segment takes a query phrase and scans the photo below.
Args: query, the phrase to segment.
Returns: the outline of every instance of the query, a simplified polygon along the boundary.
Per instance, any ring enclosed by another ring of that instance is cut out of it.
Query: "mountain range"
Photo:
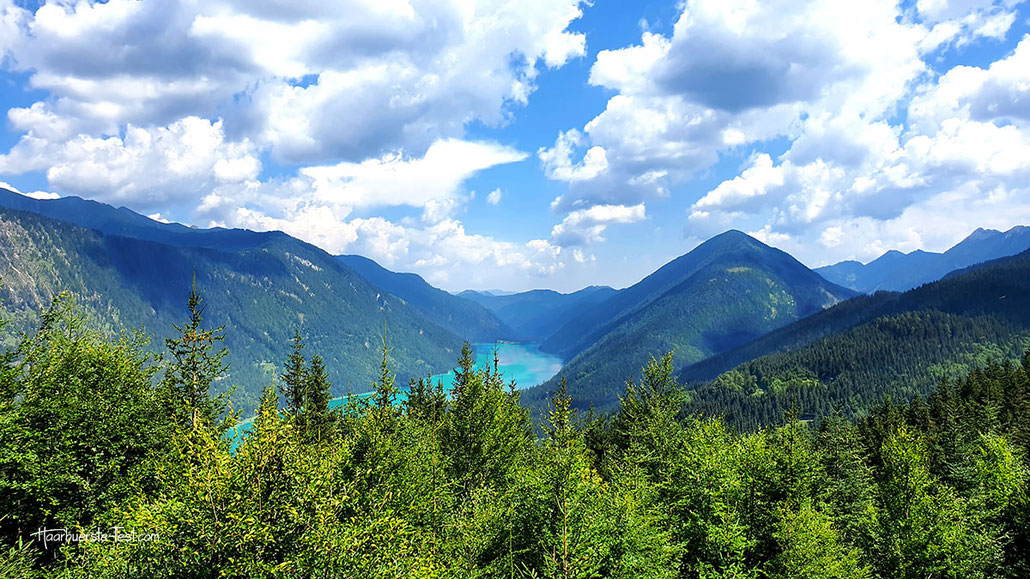
[[[150,345],[157,352],[185,316],[186,295],[195,277],[206,303],[205,317],[211,326],[225,325],[230,374],[223,386],[238,385],[233,399],[237,407],[254,408],[263,386],[270,383],[287,354],[290,336],[299,328],[307,338],[310,352],[323,355],[337,395],[368,390],[377,373],[377,352],[386,331],[399,381],[452,369],[463,339],[437,324],[426,315],[366,280],[342,261],[316,247],[278,232],[261,233],[239,230],[199,230],[159,223],[121,209],[76,199],[38,202],[45,211],[31,213],[5,207],[15,193],[0,192],[0,295],[13,323],[6,328],[7,342],[37,323],[39,313],[61,291],[71,292],[89,319],[111,332],[141,329],[157,338]],[[66,210],[68,221],[48,217]]]
[[[926,394],[943,380],[955,379],[989,363],[1019,357],[1030,348],[1030,250],[1019,254],[979,264],[906,292],[882,292],[850,300],[770,333],[746,345],[683,368],[678,378],[693,387],[692,409],[725,415],[728,420],[751,429],[779,419],[788,408],[815,419],[835,410],[850,415],[861,414],[887,395],[898,401]]]
[[[505,322],[488,309],[472,300],[464,299],[432,286],[415,273],[399,273],[387,270],[371,259],[357,255],[341,255],[336,258],[373,284],[401,299],[439,325],[470,342],[489,342],[512,339],[516,334]]]
[[[564,294],[551,290],[534,290],[516,293],[499,294],[495,292],[478,292],[467,289],[458,296],[482,305],[503,321],[512,331],[512,339],[529,342],[541,342],[556,332],[567,320],[579,318],[619,292],[608,286],[590,286],[572,293]]]
[[[567,294],[546,290],[444,292],[415,274],[394,272],[361,255],[334,255],[282,233],[219,228],[201,229],[159,222],[126,209],[72,197],[40,201],[0,188],[0,294],[13,322],[6,331],[6,343],[38,321],[38,314],[60,291],[70,291],[93,323],[112,332],[140,329],[154,335],[155,352],[184,315],[185,295],[195,276],[208,304],[206,314],[211,325],[225,325],[232,374],[224,383],[240,385],[233,398],[238,407],[253,408],[262,387],[271,381],[285,357],[289,337],[299,327],[331,370],[335,394],[366,391],[375,377],[377,354],[385,332],[399,380],[450,370],[463,342],[515,341],[532,343],[567,362],[556,377],[523,393],[523,402],[539,411],[563,377],[577,408],[613,409],[626,383],[651,356],[674,350],[680,380],[693,388],[692,406],[706,412],[732,411],[737,422],[751,427],[772,419],[792,395],[816,415],[832,404],[855,414],[879,392],[907,397],[974,361],[1015,355],[1026,337],[1024,268],[1030,228],[1020,226],[1005,232],[980,229],[946,252],[890,252],[868,264],[845,262],[813,271],[789,255],[736,230],[716,236],[629,287],[592,286]]]
[[[942,253],[917,250],[906,254],[896,250],[889,251],[865,265],[857,261],[847,261],[815,269],[819,274],[832,282],[867,294],[881,290],[896,291],[905,291],[937,280],[950,272],[982,262],[1019,253],[1030,248],[1030,227],[1018,226],[1004,232],[979,228],[958,244]]]

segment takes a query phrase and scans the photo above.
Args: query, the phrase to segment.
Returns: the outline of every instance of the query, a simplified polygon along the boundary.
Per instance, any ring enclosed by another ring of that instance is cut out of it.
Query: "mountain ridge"
[[[450,370],[460,350],[461,339],[391,295],[385,293],[323,250],[285,235],[262,236],[260,245],[228,251],[204,247],[175,246],[142,239],[107,234],[39,214],[0,207],[0,260],[6,272],[0,292],[5,307],[13,317],[8,336],[36,325],[39,312],[60,292],[66,290],[76,295],[81,306],[91,312],[91,319],[113,332],[143,328],[161,338],[169,336],[184,315],[185,297],[194,274],[209,306],[206,314],[214,326],[224,324],[233,380],[252,389],[236,393],[237,407],[254,408],[263,385],[271,382],[275,369],[286,359],[289,339],[298,327],[304,332],[313,351],[321,354],[332,374],[335,394],[368,390],[376,374],[375,345],[381,342],[385,325],[398,364],[395,368],[399,380]],[[155,351],[161,350],[159,339],[152,344]]]
[[[866,264],[853,260],[843,261],[832,265],[815,268],[816,272],[832,282],[866,293],[882,290],[895,291],[905,291],[942,278],[950,272],[979,263],[1017,254],[1030,248],[1030,226],[1015,226],[1006,231],[978,228],[956,245],[941,253],[927,251],[920,249],[907,253],[892,249]]]
[[[572,320],[561,329],[564,335],[578,324],[582,329],[578,350],[558,375],[547,383],[524,392],[524,399],[536,406],[543,404],[560,379],[565,378],[575,403],[582,408],[592,405],[603,411],[616,403],[626,380],[639,369],[648,356],[675,350],[682,365],[743,343],[768,331],[855,295],[853,291],[832,284],[810,270],[787,253],[768,246],[738,231],[730,231],[705,242],[690,252],[673,260],[637,284],[620,292],[588,313],[588,321]]]

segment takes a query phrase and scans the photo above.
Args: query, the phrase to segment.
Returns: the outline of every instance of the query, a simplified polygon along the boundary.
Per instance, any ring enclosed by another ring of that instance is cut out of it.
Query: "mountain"
[[[618,291],[606,286],[591,286],[575,292],[566,294],[550,290],[535,290],[524,292],[503,294],[495,291],[481,292],[467,290],[458,295],[463,298],[479,303],[494,314],[512,329],[515,339],[527,342],[540,342],[555,332],[567,321],[580,316],[599,303],[614,295]]]
[[[831,284],[789,255],[734,230],[708,240],[689,253],[670,262],[634,286],[621,291],[571,321],[545,342],[558,351],[574,354],[571,360],[553,380],[524,393],[523,400],[540,406],[563,376],[576,405],[584,408],[591,404],[602,410],[613,408],[627,381],[650,356],[673,350],[680,367],[734,347],[856,295],[853,291]]]
[[[1013,358],[1030,348],[1030,250],[1017,255],[988,262],[904,293],[882,292],[853,299],[768,334],[740,348],[713,357],[681,370],[680,381],[697,385],[690,410],[726,415],[730,421],[750,429],[782,419],[784,410],[792,408],[807,416],[819,417],[835,409],[851,415],[860,414],[887,395],[900,400],[927,393],[942,380],[957,377],[993,361]]]
[[[399,381],[452,368],[463,340],[368,281],[340,260],[313,246],[280,233],[259,233],[222,230],[211,234],[227,234],[242,247],[228,250],[169,244],[109,234],[32,213],[0,208],[0,296],[13,321],[8,336],[37,323],[39,313],[59,291],[72,292],[91,320],[111,331],[142,329],[157,336],[150,346],[156,351],[163,349],[163,338],[174,334],[173,324],[184,320],[186,296],[194,275],[207,304],[205,316],[210,325],[225,324],[231,376],[225,382],[241,386],[233,397],[237,407],[254,407],[263,386],[272,380],[271,372],[286,358],[289,339],[299,325],[309,340],[308,352],[321,354],[331,372],[335,394],[368,390],[376,374],[377,352],[386,329]],[[135,231],[173,231],[164,227],[143,225]],[[79,220],[95,219],[96,214]]]
[[[250,248],[262,244],[271,236],[287,236],[281,232],[256,232],[247,230],[219,228],[202,229],[192,228],[176,223],[163,223],[136,213],[125,207],[116,208],[106,204],[73,196],[43,200],[31,198],[0,187],[0,207],[33,213],[110,235],[146,240],[179,247],[211,248],[229,250]]]
[[[384,268],[371,259],[356,255],[341,255],[336,258],[354,270],[368,281],[402,300],[438,325],[471,342],[490,342],[513,339],[516,333],[490,311],[475,301],[456,296],[432,286],[415,273],[397,273]]]
[[[814,270],[830,281],[867,294],[878,290],[903,291],[940,279],[948,273],[978,263],[1017,254],[1030,248],[1030,227],[1018,226],[1004,232],[979,228],[961,242],[942,254],[918,250],[907,254],[892,250],[866,265],[856,261],[845,261],[834,265],[818,268]]]

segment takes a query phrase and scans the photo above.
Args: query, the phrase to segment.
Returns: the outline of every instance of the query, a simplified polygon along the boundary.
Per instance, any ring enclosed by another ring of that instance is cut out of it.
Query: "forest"
[[[988,363],[958,378],[943,378],[929,396],[879,401],[859,419],[830,411],[816,423],[788,409],[772,423],[740,431],[715,412],[691,412],[669,353],[646,361],[637,379],[627,384],[614,413],[577,412],[563,383],[552,396],[541,431],[536,429],[515,388],[496,368],[477,368],[466,344],[452,385],[415,380],[406,401],[399,403],[390,345],[384,338],[373,395],[329,410],[329,371],[298,331],[273,383],[265,384],[253,431],[233,450],[227,437],[239,418],[215,384],[226,377],[224,328],[207,325],[203,298],[194,286],[182,318],[157,356],[142,333],[111,336],[91,327],[67,295],[58,296],[20,343],[3,353],[0,380],[0,577],[1024,577],[1030,575],[1030,502],[1025,452],[1030,440],[1030,354],[1020,362]]]

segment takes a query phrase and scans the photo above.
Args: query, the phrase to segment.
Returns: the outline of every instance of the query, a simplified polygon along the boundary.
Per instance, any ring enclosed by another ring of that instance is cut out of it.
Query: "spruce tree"
[[[218,419],[227,411],[228,392],[212,397],[209,391],[212,384],[225,376],[228,364],[223,360],[228,351],[224,347],[212,353],[215,343],[224,341],[224,325],[213,329],[204,329],[202,325],[205,306],[194,277],[193,283],[187,299],[189,318],[183,326],[172,324],[179,334],[177,338],[168,338],[164,341],[172,357],[162,382],[162,389],[170,406],[170,411],[177,422],[194,429],[207,425],[223,432],[235,417],[228,416],[219,424]]]
[[[299,415],[303,408],[304,402],[304,393],[308,370],[306,365],[306,361],[302,353],[305,346],[299,329],[296,329],[291,344],[291,352],[284,366],[284,372],[280,377],[280,389],[286,401],[286,412],[293,416]]]
[[[335,417],[329,406],[331,384],[321,356],[315,354],[311,360],[310,365],[305,375],[303,394],[302,428],[306,439],[310,441],[321,441],[329,439],[332,435],[335,424]]]
[[[395,377],[389,366],[389,355],[392,349],[388,347],[386,339],[384,334],[383,344],[381,349],[382,355],[379,378],[374,384],[374,390],[373,401],[374,405],[378,410],[383,411],[392,407],[395,403],[398,390],[395,384]]]

